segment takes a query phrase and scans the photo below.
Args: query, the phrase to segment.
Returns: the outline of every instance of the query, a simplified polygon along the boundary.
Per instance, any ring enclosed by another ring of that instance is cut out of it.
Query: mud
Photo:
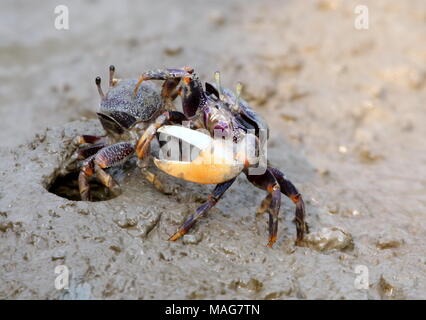
[[[14,1],[3,1],[0,10],[1,35],[0,54],[0,142],[0,298],[17,299],[326,299],[426,299],[426,143],[426,113],[423,105],[426,100],[426,6],[424,1],[364,1],[370,11],[370,29],[362,31],[353,28],[355,1],[296,1],[215,1],[207,3],[184,1],[178,5],[172,1],[111,4],[99,1],[78,1],[70,3],[70,31],[58,31],[53,28],[55,2],[18,4]],[[173,243],[166,241],[182,221],[200,205],[212,188],[184,182],[159,173],[169,191],[164,195],[143,179],[139,170],[130,165],[117,175],[123,194],[107,201],[85,202],[66,199],[48,192],[73,150],[71,141],[78,134],[98,134],[103,131],[94,116],[99,102],[93,78],[99,74],[106,79],[110,63],[116,64],[118,76],[129,77],[148,69],[189,65],[198,70],[201,78],[211,80],[214,71],[222,70],[223,84],[230,87],[242,79],[245,97],[270,124],[271,136],[268,147],[268,159],[297,185],[305,199],[311,233],[305,247],[295,247],[294,205],[285,198],[282,203],[278,240],[273,249],[267,248],[267,217],[255,217],[256,208],[265,195],[240,177],[206,218],[183,239]],[[55,268],[58,264],[67,266],[70,272],[69,290],[55,290]],[[359,271],[368,269],[369,289],[359,289]]]

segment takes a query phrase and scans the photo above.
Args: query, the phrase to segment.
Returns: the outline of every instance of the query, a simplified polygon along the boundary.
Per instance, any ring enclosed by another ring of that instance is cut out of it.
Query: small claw
[[[218,184],[229,180],[237,176],[243,169],[245,163],[239,157],[235,157],[233,153],[233,144],[222,140],[215,140],[203,133],[180,126],[164,126],[159,128],[158,132],[173,136],[194,146],[201,150],[197,157],[192,161],[181,161],[161,159],[154,159],[155,165],[161,170],[172,176],[188,181],[203,184]]]

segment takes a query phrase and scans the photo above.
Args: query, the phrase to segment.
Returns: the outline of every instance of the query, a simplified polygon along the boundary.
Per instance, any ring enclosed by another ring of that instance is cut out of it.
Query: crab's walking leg
[[[98,143],[96,144],[91,145],[84,147],[78,148],[64,164],[62,167],[61,172],[62,175],[65,175],[71,171],[75,170],[77,166],[77,161],[85,159],[97,153],[98,151],[107,146],[107,144],[105,143]]]
[[[146,169],[145,170],[141,170],[141,174],[143,175],[145,179],[153,185],[155,189],[164,194],[170,194],[170,193],[169,189],[166,188],[160,179],[159,176]]]
[[[148,167],[151,159],[148,157],[144,157],[146,158],[143,158],[138,161],[138,165],[141,169],[141,173],[147,181],[151,183],[157,190],[165,194],[169,193],[165,190],[167,190],[156,174],[153,173],[148,170]],[[149,154],[150,147],[148,145],[147,154]]]
[[[301,245],[303,241],[304,234],[310,232],[307,224],[305,221],[305,209],[304,202],[301,195],[291,181],[287,179],[283,173],[277,169],[273,168],[267,168],[275,177],[281,188],[281,192],[291,199],[296,206],[295,219],[297,233],[297,237],[296,244]]]
[[[106,137],[104,136],[85,135],[80,135],[82,136],[76,136],[74,140],[77,145],[88,144],[93,144],[100,141],[102,139]]]
[[[138,141],[136,145],[136,151],[138,159],[142,159],[146,155],[151,142],[155,136],[157,132],[158,128],[159,128],[168,122],[181,124],[185,120],[187,119],[183,114],[177,111],[167,111],[162,114],[158,116],[154,123],[153,123],[147,128],[142,136]]]
[[[208,210],[212,208],[220,199],[227,189],[232,185],[236,178],[235,178],[217,185],[216,186],[213,192],[209,197],[207,201],[199,207],[197,208],[196,212],[189,217],[180,227],[175,234],[170,237],[168,241],[174,241],[178,239],[187,233],[201,217],[207,214]]]
[[[91,201],[91,195],[90,191],[89,178],[93,175],[94,171],[94,165],[93,158],[94,160],[94,155],[86,159],[86,160],[80,171],[78,178],[79,192],[80,192],[81,200],[86,201]]]
[[[248,179],[251,183],[260,188],[267,191],[268,195],[266,197],[262,202],[260,207],[257,212],[257,214],[262,214],[267,212],[269,215],[269,236],[268,247],[272,247],[277,240],[278,222],[278,216],[280,208],[281,202],[281,193],[280,186],[272,172],[268,168],[265,173],[261,175],[250,175],[246,173]]]
[[[134,149],[131,143],[122,142],[104,148],[87,160],[80,171],[78,182],[79,182],[79,188],[82,200],[86,201],[90,200],[90,190],[88,180],[89,177],[95,174],[102,184],[103,184],[115,194],[119,193],[119,187],[117,183],[108,173],[103,170],[104,169],[118,165],[122,163],[130,157],[134,153]]]
[[[118,195],[120,193],[120,189],[118,184],[112,177],[112,176],[105,171],[97,164],[96,163],[94,167],[96,175],[96,176],[102,184],[108,188],[114,195]]]

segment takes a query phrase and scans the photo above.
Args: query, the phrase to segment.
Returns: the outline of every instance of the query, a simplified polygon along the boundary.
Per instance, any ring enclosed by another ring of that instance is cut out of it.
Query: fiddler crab
[[[101,136],[82,135],[75,139],[78,145],[88,144],[76,150],[77,157],[84,160],[80,170],[78,181],[82,200],[90,200],[89,178],[94,176],[114,193],[119,193],[119,186],[105,169],[122,164],[136,153],[139,167],[145,168],[151,154],[150,149],[151,142],[155,139],[180,141],[177,150],[181,151],[183,144],[188,144],[193,149],[193,156],[188,159],[167,156],[168,152],[161,152],[158,158],[153,157],[155,165],[162,171],[177,178],[200,184],[217,184],[208,198],[178,229],[168,240],[175,241],[187,233],[220,199],[240,174],[244,172],[249,182],[268,193],[258,209],[257,214],[269,213],[269,240],[267,245],[271,248],[277,239],[278,221],[282,193],[291,199],[296,206],[295,219],[297,234],[296,244],[301,245],[308,228],[306,223],[304,202],[301,195],[291,181],[279,170],[269,166],[264,158],[269,129],[266,122],[250,108],[249,104],[240,97],[242,85],[238,84],[235,92],[221,86],[219,72],[215,72],[215,84],[205,82],[205,89],[192,68],[166,69],[145,72],[137,79],[114,79],[115,68],[110,66],[109,92],[103,93],[101,86],[101,79],[97,76],[96,83],[101,99],[100,110],[97,114],[107,135]],[[154,174],[144,169],[145,177],[155,185],[159,182]],[[182,99],[182,112],[176,110],[173,102],[178,95]],[[154,85],[152,80],[164,80],[161,91]]]

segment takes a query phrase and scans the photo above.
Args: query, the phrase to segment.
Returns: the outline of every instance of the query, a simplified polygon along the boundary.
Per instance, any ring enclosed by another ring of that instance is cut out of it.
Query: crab
[[[94,176],[116,196],[120,193],[119,185],[105,169],[122,164],[135,153],[135,144],[138,138],[149,125],[153,121],[167,110],[170,118],[174,119],[176,124],[183,121],[182,114],[174,111],[172,102],[177,96],[177,86],[180,81],[178,77],[173,77],[164,82],[161,90],[153,83],[149,81],[145,82],[135,90],[134,89],[139,79],[118,79],[114,77],[115,67],[111,65],[109,69],[109,90],[104,94],[101,85],[101,77],[96,77],[95,82],[101,99],[100,109],[97,115],[106,133],[102,136],[84,135],[76,137],[74,141],[79,147],[69,162],[72,163],[76,160],[83,160],[78,178],[78,182],[81,199],[87,201],[91,199],[89,180]],[[158,187],[158,182],[153,174],[147,170],[144,171],[145,178]]]
[[[135,150],[138,158],[142,160],[148,155],[151,141],[160,134],[171,136],[189,144],[200,150],[199,155],[190,161],[186,161],[154,158],[154,162],[159,169],[177,178],[201,184],[217,184],[205,203],[196,209],[169,239],[171,241],[177,240],[187,233],[221,198],[242,172],[254,186],[268,192],[257,211],[257,215],[269,213],[269,236],[267,246],[272,247],[277,240],[278,221],[281,199],[281,193],[291,199],[295,205],[295,219],[297,236],[296,245],[302,245],[304,236],[308,231],[308,226],[305,221],[305,208],[303,198],[292,182],[279,170],[261,162],[261,157],[253,157],[252,154],[261,154],[266,143],[269,131],[267,123],[240,97],[241,85],[237,85],[236,92],[221,86],[219,72],[215,73],[215,84],[206,83],[204,89],[198,77],[192,68],[168,69],[145,72],[140,77],[134,89],[135,94],[149,80],[179,81],[180,85],[177,92],[182,98],[182,113],[179,119],[186,119],[188,122],[185,127],[180,124],[174,124],[177,115],[166,111],[159,115],[146,129],[136,143]],[[223,139],[232,143],[222,143]],[[204,132],[197,131],[202,128]],[[213,159],[221,161],[210,161]]]

